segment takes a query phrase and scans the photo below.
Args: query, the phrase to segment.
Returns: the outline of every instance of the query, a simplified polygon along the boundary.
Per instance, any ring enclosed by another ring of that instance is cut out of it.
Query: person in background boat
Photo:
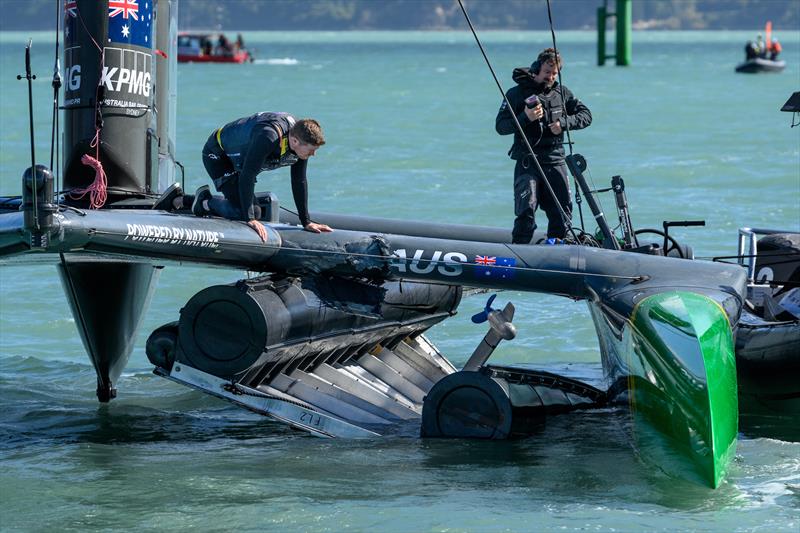
[[[217,48],[217,55],[229,56],[233,54],[233,50],[231,45],[227,38],[224,34],[220,34],[218,39]]]
[[[203,53],[204,55],[208,55],[208,56],[212,55],[213,51],[213,45],[209,39],[205,38],[204,37],[203,46],[202,44]]]
[[[770,54],[769,59],[773,61],[776,61],[778,57],[782,50],[782,47],[777,39],[773,39],[770,44],[768,50]]]
[[[261,211],[255,200],[255,184],[259,173],[290,165],[292,191],[299,218],[305,230],[316,233],[333,231],[329,226],[312,222],[309,217],[307,202],[307,182],[306,173],[308,160],[325,142],[322,130],[318,122],[312,119],[297,120],[288,113],[261,112],[231,122],[212,132],[202,151],[203,163],[217,190],[223,194],[223,198],[212,195],[207,185],[199,188],[193,197],[184,196],[179,184],[174,184],[163,193],[153,208],[169,210],[182,208],[190,202],[192,211],[196,216],[216,215],[226,218],[245,221],[266,241],[266,230],[260,221]]]
[[[757,38],[755,45],[756,57],[766,57],[766,47],[763,39],[762,34],[758,33]]]
[[[746,58],[747,61],[754,59],[758,56],[758,51],[754,42],[752,41],[748,41],[745,46]]]
[[[236,50],[237,52],[244,49],[245,47],[242,34],[238,32],[237,37],[235,44]]]
[[[569,89],[558,83],[557,76],[562,64],[560,55],[552,48],[547,48],[540,53],[529,69],[522,67],[514,69],[512,76],[517,85],[506,92],[507,103],[504,99],[496,118],[496,132],[501,135],[514,134],[514,141],[508,153],[516,163],[514,173],[515,220],[512,234],[512,243],[529,244],[536,227],[534,215],[540,205],[548,217],[547,239],[563,239],[567,231],[567,224],[558,208],[559,204],[567,216],[571,218],[572,203],[563,145],[564,130],[578,130],[588,127],[592,121],[591,111]],[[544,172],[545,178],[539,174],[513,120],[516,116]],[[547,179],[557,198],[552,197],[542,179]]]

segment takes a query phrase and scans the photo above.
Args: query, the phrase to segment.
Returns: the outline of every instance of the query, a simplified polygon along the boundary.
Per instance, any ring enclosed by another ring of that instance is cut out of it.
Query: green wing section
[[[681,291],[670,291],[647,297],[638,303],[632,314],[634,361],[628,361],[632,377],[629,381],[630,397],[633,409],[644,416],[689,455],[706,481],[715,489],[721,482],[735,451],[738,420],[738,403],[734,343],[728,317],[716,301],[697,293]]]

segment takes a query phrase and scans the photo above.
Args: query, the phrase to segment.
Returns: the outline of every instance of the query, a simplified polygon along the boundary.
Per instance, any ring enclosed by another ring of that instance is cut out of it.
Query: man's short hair
[[[542,50],[532,65],[531,70],[538,74],[541,66],[547,63],[552,63],[560,70],[562,66],[562,62],[560,54],[553,47]]]
[[[304,143],[316,146],[321,146],[325,144],[325,140],[323,134],[320,124],[315,119],[301,119],[296,122],[289,132],[289,134]]]

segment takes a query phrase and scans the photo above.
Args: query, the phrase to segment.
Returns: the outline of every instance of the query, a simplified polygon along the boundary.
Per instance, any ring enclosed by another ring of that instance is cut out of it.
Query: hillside
[[[224,0],[181,0],[179,6],[180,28],[208,28],[250,30],[422,30],[467,29],[462,14],[456,0]],[[800,28],[800,0],[633,0],[633,16],[635,29],[690,30],[752,29],[762,27],[765,20],[772,20],[775,27],[785,29]],[[546,0],[466,0],[465,4],[475,25],[481,29],[548,30]],[[52,29],[56,6],[61,6],[63,0],[2,0],[4,15],[0,20],[0,30]],[[593,29],[596,25],[596,11],[604,0],[551,0],[553,18],[557,29]],[[612,9],[616,2],[608,0],[608,8]]]

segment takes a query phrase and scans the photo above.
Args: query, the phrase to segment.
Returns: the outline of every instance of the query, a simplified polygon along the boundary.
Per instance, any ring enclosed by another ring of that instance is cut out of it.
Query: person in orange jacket
[[[770,53],[770,59],[774,61],[782,51],[782,47],[777,39],[773,39],[770,44],[768,48],[768,52]]]

